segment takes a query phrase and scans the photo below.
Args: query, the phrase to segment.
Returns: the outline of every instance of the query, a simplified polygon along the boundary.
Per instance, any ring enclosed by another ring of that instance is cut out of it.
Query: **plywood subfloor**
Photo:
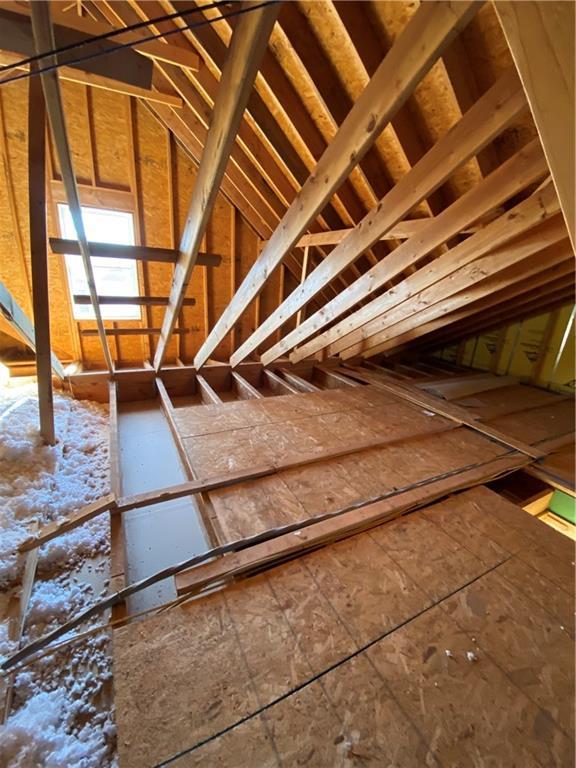
[[[114,632],[114,669],[120,768],[155,766],[168,760],[174,766],[363,766],[534,766],[568,766],[573,758],[574,600],[572,542],[486,488],[478,487],[239,583],[225,590]]]
[[[384,494],[411,487],[442,475],[489,461],[508,452],[508,448],[464,427],[456,428],[453,422],[371,386],[204,406],[183,407],[175,409],[175,421],[196,477],[207,478],[257,466],[299,461],[329,450],[338,451],[353,444],[378,440],[396,443],[283,471],[271,476],[209,493],[214,526],[223,541],[227,541],[379,498]],[[434,435],[430,432],[451,429]]]

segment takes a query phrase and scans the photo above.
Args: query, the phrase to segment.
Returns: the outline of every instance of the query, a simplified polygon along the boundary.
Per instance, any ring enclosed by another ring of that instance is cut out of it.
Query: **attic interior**
[[[302,0],[230,2],[159,0],[0,0],[0,705],[0,766],[97,768],[315,766],[558,766],[574,765],[575,438],[574,434],[575,4],[564,0]]]

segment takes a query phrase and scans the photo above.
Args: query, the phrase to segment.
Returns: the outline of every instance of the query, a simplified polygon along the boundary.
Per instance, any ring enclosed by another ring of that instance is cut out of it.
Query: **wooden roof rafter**
[[[521,311],[522,307],[531,306],[534,302],[544,301],[551,293],[555,298],[559,292],[575,294],[571,282],[571,259],[570,252],[565,243],[560,243],[535,256],[531,261],[532,267],[525,272],[530,276],[501,288],[502,276],[494,281],[496,292],[482,297],[481,292],[475,291],[474,296],[465,298],[460,307],[452,302],[446,314],[427,321],[423,318],[423,323],[419,326],[416,343],[425,342],[429,336],[434,337],[435,333],[452,333],[452,327],[461,322],[473,322],[475,315],[477,323],[479,311],[490,310],[487,323],[491,326],[504,310]],[[415,336],[414,332],[408,331],[385,343],[360,351],[362,357],[369,358],[382,353],[388,354],[411,343]]]
[[[309,300],[324,285],[335,278],[343,268],[354,261],[366,248],[400,220],[432,190],[437,189],[452,172],[508,125],[527,106],[519,82],[514,72],[510,71],[477,103],[445,137],[434,146],[333,251],[321,268],[311,275],[301,289],[290,296],[285,303],[232,358],[233,364],[241,361],[243,354],[249,352],[254,341],[266,336],[281,318],[287,319]],[[401,262],[401,253],[410,252],[412,242],[416,242],[424,255],[445,240],[438,238],[426,249],[425,234],[438,228],[446,214],[446,209],[437,219],[425,220],[424,228],[369,271],[337,299],[315,319],[310,318],[262,359],[267,363],[289,350],[337,316],[331,309],[339,306],[352,292],[356,301],[350,300],[344,309],[350,309],[357,301],[367,297],[376,289],[408,269],[413,261],[409,259]],[[450,237],[474,221],[478,216],[470,216],[450,231]],[[375,280],[376,276],[386,274],[385,278]]]
[[[554,216],[519,238],[456,270],[447,277],[421,291],[418,295],[402,312],[398,311],[382,324],[384,330],[378,330],[354,343],[343,341],[338,353],[345,359],[375,346],[383,351],[397,343],[395,338],[419,331],[426,323],[459,307],[463,307],[486,295],[494,295],[498,290],[508,288],[518,280],[518,285],[535,272],[540,273],[544,265],[553,266],[558,258],[563,262],[571,249],[566,247],[566,231],[561,217]],[[542,285],[547,280],[548,274],[540,276]],[[559,253],[555,247],[564,241]]]
[[[323,209],[333,193],[372,145],[382,129],[405,100],[413,87],[433,63],[452,37],[465,25],[478,9],[478,5],[461,3],[455,8],[439,4],[428,4],[421,6],[380,66],[377,72],[349,114],[308,180],[287,212],[278,228],[195,358],[195,366],[201,367],[261,288],[271,270],[295,244],[319,211]],[[325,180],[321,188],[316,182],[319,178]],[[393,72],[395,80],[395,90],[391,86]],[[416,40],[421,42],[416,54]],[[421,46],[424,38],[427,45]]]
[[[438,280],[441,275],[449,275],[458,268],[474,261],[495,248],[534,226],[540,221],[555,214],[558,209],[557,197],[549,184],[543,191],[537,193],[494,221],[406,280],[396,292],[388,292],[372,301],[365,307],[327,331],[320,333],[299,348],[290,358],[295,362],[331,344],[347,342],[340,340],[386,312],[386,307],[393,308],[411,295],[410,286],[416,283],[415,293]],[[546,173],[539,143],[535,142],[530,149],[536,150],[536,157],[531,158],[529,153],[519,153],[449,208],[430,225],[436,230],[438,239],[445,238],[454,215],[470,213],[466,204],[471,197],[484,202],[482,193],[496,179],[494,194],[506,199],[514,193],[514,186],[519,183],[523,186]],[[424,253],[431,247],[430,240],[417,241],[415,252],[409,239],[401,248],[418,259],[418,246],[423,243],[419,253]],[[343,312],[342,307],[349,308],[357,302],[351,290],[349,297],[341,296],[336,299],[334,314]],[[518,159],[521,170],[525,157],[527,161],[524,178],[517,170],[518,177],[508,176],[508,170]],[[379,280],[384,281],[384,270],[388,271],[391,266],[383,264]],[[438,225],[445,221],[447,228],[443,231]],[[507,188],[506,181],[513,186]]]
[[[444,329],[438,335],[432,332],[406,344],[400,345],[391,351],[390,355],[400,354],[408,349],[416,352],[421,351],[427,352],[442,348],[447,344],[455,343],[477,335],[498,329],[512,324],[574,303],[575,295],[573,281],[568,281],[560,284],[552,283],[549,289],[510,305],[509,301],[504,301],[499,311],[485,317],[469,317],[462,323],[455,322],[448,330]]]

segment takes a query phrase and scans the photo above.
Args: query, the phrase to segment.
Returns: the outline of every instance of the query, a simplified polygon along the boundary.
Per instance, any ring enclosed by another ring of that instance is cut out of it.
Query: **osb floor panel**
[[[350,444],[377,439],[408,441],[284,471],[275,475],[209,493],[214,524],[222,540],[227,541],[380,497],[384,494],[472,465],[488,461],[507,452],[507,448],[464,427],[432,436],[426,433],[455,425],[450,421],[370,385],[356,388],[276,397],[271,399],[242,401],[220,405],[175,409],[175,420],[191,463],[198,479],[273,463],[295,461],[331,449],[337,451]]]
[[[538,464],[539,469],[548,476],[550,480],[569,489],[576,489],[576,446],[573,442],[572,444],[548,456]]]
[[[574,627],[573,546],[569,540],[484,487],[477,487],[420,511],[305,556],[220,592],[114,632],[114,668],[120,768],[162,765],[238,767],[281,766],[472,766],[563,767],[571,764],[574,747]]]

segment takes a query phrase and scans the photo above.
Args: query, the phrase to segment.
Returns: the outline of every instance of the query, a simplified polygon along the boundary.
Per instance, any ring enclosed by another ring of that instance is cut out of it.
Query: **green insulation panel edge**
[[[555,513],[555,514],[573,525],[576,525],[576,498],[573,497],[561,491],[556,490],[549,504],[549,510]]]

